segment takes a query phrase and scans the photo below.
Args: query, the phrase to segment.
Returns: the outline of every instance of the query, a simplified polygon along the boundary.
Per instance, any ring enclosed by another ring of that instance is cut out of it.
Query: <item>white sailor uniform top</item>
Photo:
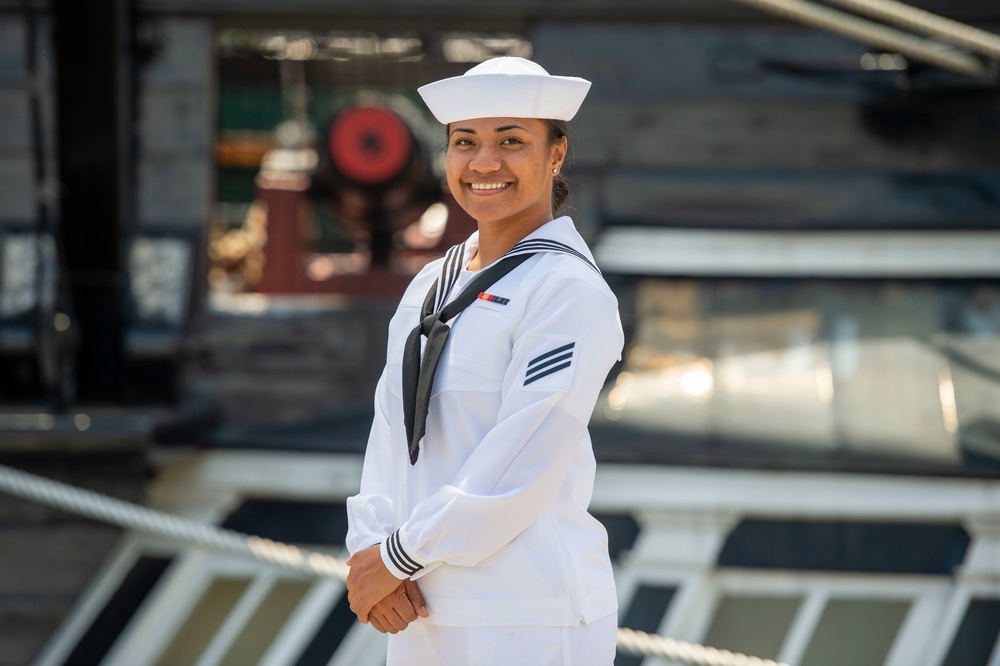
[[[549,221],[507,253],[537,253],[494,284],[451,322],[452,326],[434,382],[418,461],[410,465],[401,399],[401,362],[406,336],[419,322],[421,308],[436,279],[438,308],[455,296],[451,288],[477,248],[478,233],[423,269],[409,285],[390,324],[386,366],[376,388],[375,415],[365,457],[360,493],[348,499],[348,550],[353,553],[379,543],[384,563],[396,577],[418,579],[430,612],[427,622],[453,626],[538,625],[577,626],[606,616],[618,609],[605,528],[588,513],[596,466],[587,426],[602,384],[622,350],[623,336],[616,301],[569,217]]]

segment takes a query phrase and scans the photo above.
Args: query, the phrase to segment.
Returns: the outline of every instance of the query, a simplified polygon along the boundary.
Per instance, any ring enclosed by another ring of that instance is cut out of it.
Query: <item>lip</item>
[[[508,190],[512,184],[511,182],[505,182],[503,183],[467,183],[466,185],[470,192],[477,196],[493,196]],[[488,189],[478,189],[472,186],[475,185],[503,185],[500,187],[495,187]]]

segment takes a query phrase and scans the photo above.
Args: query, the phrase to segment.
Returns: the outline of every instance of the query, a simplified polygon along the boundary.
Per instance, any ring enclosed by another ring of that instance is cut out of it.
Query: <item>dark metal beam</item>
[[[507,20],[513,17],[532,20],[584,20],[700,22],[711,23],[783,23],[780,19],[742,6],[731,0],[578,0],[570,2],[554,2],[550,0],[512,0],[502,3],[471,3],[466,0],[343,0],[335,3],[321,0],[138,0],[138,11],[170,14],[189,13],[214,16],[222,20],[250,16],[313,17],[321,20],[325,17],[383,19],[403,19],[472,20],[485,18]],[[914,6],[958,20],[974,23],[1000,21],[1000,4],[992,0],[969,0],[960,4],[946,0],[916,0]]]
[[[58,156],[62,215],[60,231],[80,343],[77,356],[78,398],[82,401],[116,401],[121,397],[123,372],[124,229],[132,213],[132,98],[132,68],[131,64],[132,0],[53,0],[53,32],[56,55]]]

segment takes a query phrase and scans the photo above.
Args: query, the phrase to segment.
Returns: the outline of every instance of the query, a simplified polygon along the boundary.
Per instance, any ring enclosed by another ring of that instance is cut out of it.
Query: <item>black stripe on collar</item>
[[[434,307],[435,312],[439,311],[445,304],[445,300],[453,287],[461,271],[462,263],[465,253],[465,242],[449,248],[442,266],[441,276],[438,282],[438,287]]]
[[[549,239],[529,239],[521,241],[517,244],[508,252],[508,256],[530,252],[546,251],[549,252],[561,252],[578,258],[599,274],[601,273],[597,266],[590,261],[585,255],[568,245],[560,242]]]

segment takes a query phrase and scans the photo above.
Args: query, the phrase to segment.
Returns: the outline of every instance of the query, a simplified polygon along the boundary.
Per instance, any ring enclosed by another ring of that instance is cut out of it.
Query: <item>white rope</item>
[[[933,40],[920,37],[871,21],[824,6],[819,6],[803,0],[735,0],[818,28],[908,56],[958,73],[982,78],[987,73],[983,63],[971,55],[955,51],[947,45]]]
[[[893,23],[915,32],[922,32],[938,39],[996,59],[1000,59],[1000,36],[981,29],[916,8],[894,0],[827,0],[827,1],[889,23]]]
[[[127,529],[163,537],[225,553],[252,558],[316,577],[331,577],[346,580],[350,568],[340,560],[329,555],[201,523],[72,486],[0,465],[0,490],[19,497]]]
[[[626,628],[618,628],[618,646],[621,652],[642,656],[655,656],[696,666],[789,666],[769,659],[763,659],[729,651],[677,640]]]
[[[318,578],[333,578],[345,581],[350,568],[341,560],[326,554],[197,522],[14,469],[0,463],[0,490],[14,496],[131,530],[162,537],[228,554],[255,559]],[[635,655],[662,657],[693,666],[788,666],[776,662],[623,628],[618,629],[618,646],[624,652]]]

